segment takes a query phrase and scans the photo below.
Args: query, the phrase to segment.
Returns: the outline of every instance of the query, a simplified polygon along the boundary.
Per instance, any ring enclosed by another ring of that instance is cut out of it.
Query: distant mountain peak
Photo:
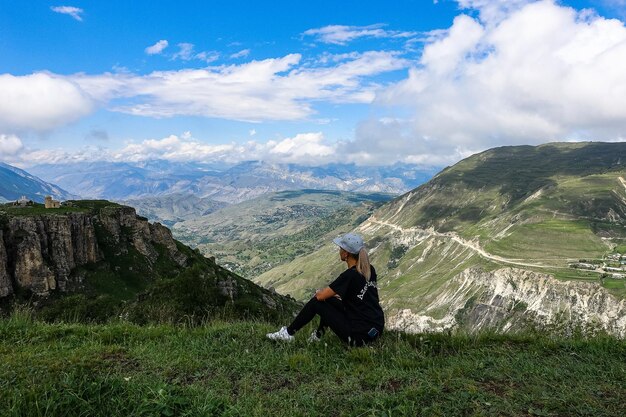
[[[45,196],[50,195],[56,198],[64,199],[69,199],[77,197],[55,185],[48,183],[33,175],[19,168],[0,162],[0,197],[7,201],[13,201],[19,199],[22,195],[34,201],[43,202]]]

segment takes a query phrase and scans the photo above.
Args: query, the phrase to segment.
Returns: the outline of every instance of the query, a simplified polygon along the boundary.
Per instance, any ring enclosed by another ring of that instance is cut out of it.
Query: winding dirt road
[[[559,267],[522,262],[491,254],[484,250],[477,242],[465,240],[453,232],[441,233],[431,229],[427,230],[418,228],[412,228],[406,229],[394,224],[370,218],[368,222],[375,224],[382,225],[401,232],[402,233],[413,233],[418,232],[427,234],[431,236],[438,237],[448,238],[461,245],[474,251],[484,258],[495,261],[508,264],[519,266],[549,269],[554,269]]]

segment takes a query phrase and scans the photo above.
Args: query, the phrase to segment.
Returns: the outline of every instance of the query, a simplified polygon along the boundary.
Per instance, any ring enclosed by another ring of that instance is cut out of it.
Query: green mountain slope
[[[382,203],[390,200],[392,195],[377,193],[357,193],[321,190],[302,190],[271,193],[255,199],[229,206],[199,218],[179,223],[174,226],[173,233],[178,239],[197,248],[207,256],[215,256],[218,263],[237,273],[247,277],[254,277],[274,267],[316,250],[325,239],[351,229],[367,218]]]
[[[626,322],[601,316],[606,313],[611,316],[624,309],[619,300],[626,294],[626,281],[605,270],[589,271],[570,268],[569,264],[582,259],[600,262],[603,257],[623,249],[626,235],[626,143],[557,143],[534,147],[527,146],[497,148],[472,156],[441,172],[426,184],[384,205],[355,230],[366,237],[381,278],[381,293],[392,324],[409,328],[419,322],[415,330],[453,327],[469,320],[469,326],[483,326],[496,314],[503,315],[497,326],[504,328],[520,327],[528,319],[553,323],[562,312],[584,316],[583,321],[603,320],[619,332],[626,332]],[[332,244],[328,243],[320,251],[269,271],[255,280],[262,285],[274,286],[278,291],[306,298],[311,290],[327,283],[341,268]],[[571,290],[579,296],[562,305],[558,302],[548,303],[544,297],[554,289],[553,297],[566,300],[569,289],[558,285],[559,280],[584,284]],[[601,307],[594,293],[611,301]],[[585,305],[582,300],[586,297],[594,308]]]

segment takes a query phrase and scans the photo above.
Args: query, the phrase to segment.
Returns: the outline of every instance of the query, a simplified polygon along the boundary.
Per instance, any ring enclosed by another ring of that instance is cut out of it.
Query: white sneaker
[[[309,343],[316,343],[321,341],[321,339],[318,335],[316,330],[314,330],[309,337],[308,340]]]
[[[289,335],[288,331],[286,326],[283,326],[279,331],[272,333],[270,333],[266,334],[266,337],[272,340],[288,341],[292,341],[296,338],[292,335]]]

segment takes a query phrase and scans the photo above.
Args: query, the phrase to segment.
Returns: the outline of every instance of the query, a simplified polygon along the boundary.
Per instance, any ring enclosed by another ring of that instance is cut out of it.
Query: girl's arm
[[[315,296],[315,298],[319,301],[323,301],[336,295],[335,291],[334,291],[329,287],[325,287],[327,288],[321,289],[316,291]]]

